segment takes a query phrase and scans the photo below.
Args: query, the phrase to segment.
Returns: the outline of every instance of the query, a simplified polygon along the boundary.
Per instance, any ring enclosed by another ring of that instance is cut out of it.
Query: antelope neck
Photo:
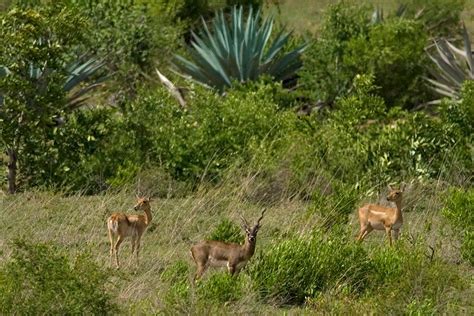
[[[248,238],[246,238],[245,241],[244,245],[244,249],[246,256],[250,257],[253,256],[253,255],[255,251],[256,240],[255,238],[254,242],[249,242]]]
[[[148,225],[152,220],[151,210],[152,209],[148,208],[144,210],[145,216],[145,224]]]
[[[396,202],[395,200],[396,207],[397,209],[397,213],[401,214],[401,200],[397,200]]]

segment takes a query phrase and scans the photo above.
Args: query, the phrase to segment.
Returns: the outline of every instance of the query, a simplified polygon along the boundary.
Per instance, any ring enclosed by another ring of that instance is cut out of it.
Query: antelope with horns
[[[135,251],[136,253],[137,266],[139,263],[139,254],[141,237],[152,220],[150,203],[151,199],[149,198],[140,198],[137,196],[138,201],[134,208],[136,211],[140,210],[144,212],[144,215],[128,215],[124,213],[113,213],[107,220],[108,233],[111,246],[110,247],[110,253],[111,265],[113,262],[113,257],[115,257],[115,263],[117,268],[119,268],[118,250],[120,246],[126,237],[131,237],[132,255]]]
[[[200,278],[209,266],[216,267],[223,266],[227,266],[228,271],[232,275],[239,272],[253,255],[255,251],[257,233],[261,227],[260,222],[265,214],[266,209],[263,209],[260,217],[252,228],[241,214],[242,228],[245,230],[246,236],[244,244],[240,245],[235,243],[228,243],[220,241],[202,241],[191,247],[191,254],[197,268],[194,280],[195,281]]]
[[[392,245],[392,230],[394,233],[394,239],[397,240],[399,235],[400,228],[403,223],[403,218],[401,210],[402,197],[403,193],[403,187],[399,189],[394,189],[390,186],[388,186],[389,192],[387,196],[387,200],[395,203],[396,207],[387,207],[375,204],[366,204],[358,209],[358,214],[360,225],[360,232],[357,239],[358,241],[362,241],[372,230],[385,230],[387,236],[389,240],[390,245]]]

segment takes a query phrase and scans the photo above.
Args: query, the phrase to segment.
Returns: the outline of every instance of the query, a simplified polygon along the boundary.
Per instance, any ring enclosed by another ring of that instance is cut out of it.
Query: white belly
[[[217,260],[210,257],[208,261],[208,265],[211,267],[215,267],[218,268],[220,267],[224,267],[228,268],[228,261],[224,260]],[[237,272],[238,271],[241,269],[246,265],[247,261],[243,261],[239,263],[238,263],[236,267]]]
[[[227,261],[223,260],[216,260],[211,257],[210,257],[208,261],[209,266],[214,267],[226,267],[227,265]]]

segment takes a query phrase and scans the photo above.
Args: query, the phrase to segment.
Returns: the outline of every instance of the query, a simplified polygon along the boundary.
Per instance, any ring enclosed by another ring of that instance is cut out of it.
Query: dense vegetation
[[[213,1],[13,0],[0,7],[0,144],[5,172],[0,184],[4,190],[0,215],[5,232],[0,238],[0,312],[5,314],[150,313],[200,313],[211,310],[232,313],[278,312],[282,308],[304,313],[393,313],[397,314],[472,313],[474,244],[473,202],[474,65],[468,30],[461,24],[461,12],[474,9],[461,0],[405,1],[398,10],[386,12],[362,1],[340,1],[327,7],[318,32],[292,33],[279,23],[285,4],[272,1]],[[194,287],[188,282],[194,270],[188,257],[189,245],[202,238],[240,242],[244,235],[235,223],[241,211],[253,217],[263,205],[269,208],[259,236],[256,255],[242,273],[233,278],[221,272],[211,273]],[[155,220],[144,237],[143,263],[137,269],[130,261],[121,272],[109,270],[104,220],[112,210],[129,209],[134,193],[153,195]],[[404,203],[405,221],[400,242],[390,249],[375,232],[364,245],[355,242],[355,210],[359,204],[383,194],[386,184],[407,184]],[[164,86],[155,73],[155,67],[173,82]]]

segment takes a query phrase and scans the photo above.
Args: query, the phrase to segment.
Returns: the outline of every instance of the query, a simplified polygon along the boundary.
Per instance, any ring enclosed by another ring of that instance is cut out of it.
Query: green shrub
[[[236,301],[244,295],[243,280],[243,275],[232,276],[226,272],[214,273],[208,278],[198,282],[196,292],[198,299],[204,302],[208,302],[220,304],[229,302]]]
[[[450,175],[454,172],[459,175],[468,175],[472,165],[472,159],[470,153],[470,139],[469,128],[468,109],[470,90],[466,87],[466,104],[452,104],[457,110],[442,115],[441,119],[419,112],[406,112],[397,107],[387,112],[384,100],[375,94],[376,88],[371,76],[364,75],[355,77],[352,93],[338,100],[334,110],[326,112],[323,120],[316,116],[309,119],[314,128],[314,134],[309,137],[310,146],[314,147],[314,152],[330,175],[343,182],[366,186],[363,182],[384,183],[409,177],[434,178],[442,174]],[[449,160],[456,161],[456,164],[448,164]]]
[[[154,68],[150,65],[158,63],[158,67],[167,63],[172,55],[178,48],[180,44],[179,36],[183,30],[180,21],[172,21],[175,12],[153,5],[153,1],[113,0],[62,0],[70,6],[75,6],[90,23],[94,31],[89,33],[90,45],[97,55],[104,59],[108,68],[113,75],[114,86],[109,87],[109,91],[113,93],[114,102],[122,106],[129,100],[134,98],[145,77],[143,73],[149,75],[154,74]]]
[[[102,147],[108,140],[115,124],[114,116],[116,111],[109,108],[101,108],[97,109],[86,109],[77,111],[69,116],[62,126],[55,127],[47,131],[49,142],[45,144],[41,143],[30,144],[27,140],[27,146],[26,158],[29,164],[24,164],[22,168],[27,181],[25,185],[32,187],[42,187],[58,189],[65,191],[83,191],[89,193],[94,193],[107,188],[106,178],[111,175],[112,163],[112,157],[104,157]]]
[[[347,95],[353,79],[357,74],[372,73],[375,77],[375,84],[380,87],[378,92],[385,100],[389,106],[402,106],[410,109],[431,100],[432,94],[422,78],[427,75],[428,58],[424,51],[428,38],[427,28],[433,34],[440,34],[437,28],[445,23],[451,27],[458,25],[451,20],[445,20],[440,12],[458,17],[463,8],[457,4],[463,1],[453,0],[441,0],[428,4],[419,2],[415,5],[410,6],[400,18],[393,14],[388,16],[379,23],[371,23],[371,16],[375,9],[369,5],[361,5],[355,2],[341,1],[328,7],[318,37],[305,53],[303,57],[304,64],[299,73],[301,77],[301,92],[312,100],[322,100],[331,104],[339,97]],[[425,16],[417,17],[415,11],[425,8]],[[445,6],[440,2],[451,2],[453,7]],[[437,16],[433,22],[428,16]]]
[[[316,231],[313,235],[289,238],[272,246],[251,265],[250,274],[258,292],[262,298],[282,304],[302,304],[306,298],[315,296],[318,292],[342,285],[349,292],[360,292],[366,285],[367,274],[370,270],[370,263],[366,260],[367,254],[360,246],[348,240],[348,238],[335,233],[325,237],[323,232]]]
[[[244,237],[242,233],[242,229],[237,225],[227,219],[223,219],[209,235],[206,239],[211,240],[221,241],[235,243],[242,243]]]
[[[373,268],[368,280],[367,296],[390,306],[393,313],[418,313],[422,311],[437,313],[445,313],[451,300],[450,294],[453,290],[460,291],[467,285],[459,271],[455,269],[434,254],[432,255],[424,242],[410,245],[401,240],[392,248],[383,247],[374,250],[370,258]],[[439,282],[441,278],[443,282]]]
[[[374,175],[379,174],[384,176],[385,180],[388,180],[390,176],[398,178],[406,177],[410,175],[418,177],[435,177],[449,166],[446,161],[447,157],[453,157],[452,153],[452,149],[456,147],[456,139],[451,130],[444,125],[440,121],[420,112],[416,113],[405,113],[401,112],[393,121],[390,125],[383,126],[379,131],[379,137],[376,143],[371,144],[372,150],[372,156],[371,167]]]
[[[442,212],[444,216],[450,223],[457,232],[458,232],[462,239],[461,253],[464,259],[474,266],[474,189],[471,188],[466,190],[458,189],[454,189],[449,192],[444,208]]]
[[[108,273],[104,271],[93,261],[89,255],[83,254],[78,255],[74,260],[70,260],[64,253],[53,246],[45,244],[34,244],[24,241],[18,240],[13,243],[13,250],[12,257],[0,269],[0,313],[5,314],[105,314],[115,312],[117,307],[111,302],[111,296],[106,290],[107,283],[109,278]]]
[[[430,299],[426,299],[422,301],[414,300],[409,303],[406,308],[406,313],[409,315],[432,315],[436,314],[434,304],[432,300]]]
[[[424,83],[423,76],[426,76],[427,63],[428,59],[424,51],[427,41],[427,37],[421,24],[415,21],[403,19],[391,19],[383,23],[372,26],[368,33],[352,38],[347,45],[347,50],[343,57],[344,64],[355,74],[360,73],[371,73],[375,76],[374,84],[380,87],[376,92],[391,106],[402,106],[411,108],[427,100],[429,95],[428,89]]]
[[[463,132],[465,136],[471,137],[474,133],[474,80],[466,80],[463,85],[461,92],[461,98],[460,102],[446,100],[442,109],[442,118],[448,122],[452,124],[456,124],[459,130]]]
[[[406,11],[405,16],[410,17],[420,16],[416,19],[422,23],[429,34],[434,37],[449,36],[456,33],[461,20],[461,16],[466,2],[465,0],[433,0],[429,1],[419,0],[403,0],[402,3],[406,5]],[[421,15],[419,10],[423,10]]]
[[[402,251],[395,250],[384,246],[384,247],[373,252],[371,260],[373,263],[373,273],[371,277],[371,284],[375,290],[398,279],[403,276],[404,270],[408,264],[407,262],[406,253],[402,253]],[[412,254],[410,259],[413,260],[414,256]]]
[[[145,94],[127,107],[122,130],[116,136],[114,150],[129,151],[125,156],[130,156],[134,166],[140,159],[140,163],[147,162],[151,165],[158,164],[178,179],[185,179],[190,182],[202,179],[217,179],[222,171],[237,161],[245,161],[251,158],[251,145],[260,143],[264,139],[273,139],[285,133],[292,125],[295,117],[292,112],[280,112],[272,97],[273,86],[261,85],[257,91],[230,91],[224,98],[202,88],[197,88],[190,109],[178,107],[165,90],[161,89],[151,95]]]
[[[352,93],[338,101],[334,110],[327,113],[324,120],[320,120],[316,117],[311,118],[315,127],[315,131],[310,140],[316,154],[322,161],[325,169],[329,172],[329,176],[335,177],[343,182],[360,184],[366,175],[368,162],[370,158],[372,141],[377,138],[378,134],[370,129],[375,125],[367,123],[379,121],[384,115],[386,107],[384,100],[375,94],[376,88],[373,83],[373,75],[361,75],[354,78]]]
[[[303,93],[314,100],[320,100],[332,102],[339,96],[344,95],[349,88],[355,74],[346,67],[343,62],[344,57],[348,48],[348,44],[352,38],[366,35],[369,30],[369,15],[371,11],[371,7],[367,5],[360,5],[350,4],[340,0],[337,4],[330,5],[326,11],[319,36],[312,45],[308,48],[303,56],[303,67],[300,71],[302,89]]]
[[[190,272],[189,265],[186,261],[180,260],[168,265],[161,275],[161,279],[169,284],[169,288],[165,294],[163,300],[168,308],[175,309],[179,308],[183,301],[188,301],[190,297],[190,278],[189,280]]]

